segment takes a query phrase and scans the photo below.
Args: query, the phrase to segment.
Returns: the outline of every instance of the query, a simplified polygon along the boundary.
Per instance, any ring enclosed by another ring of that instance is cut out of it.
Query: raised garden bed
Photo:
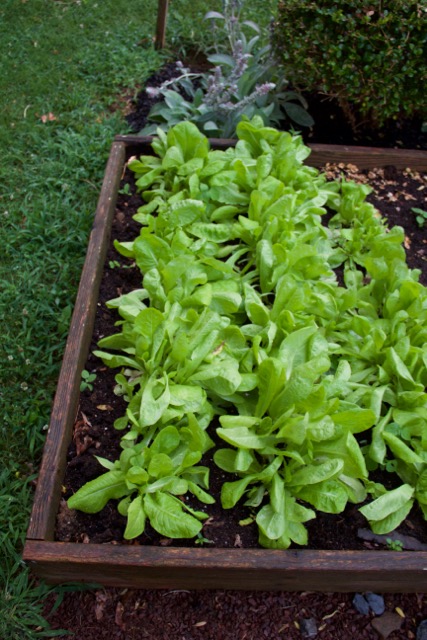
[[[35,573],[51,582],[59,582],[71,580],[96,581],[106,585],[128,586],[150,588],[213,588],[283,590],[329,590],[332,586],[335,591],[373,590],[418,592],[425,590],[427,583],[427,552],[285,550],[140,547],[135,545],[81,544],[54,541],[55,522],[60,501],[67,454],[78,406],[80,382],[92,335],[98,292],[117,195],[126,160],[130,156],[150,153],[149,140],[133,136],[120,136],[113,145],[101,193],[73,317],[48,433],[24,555],[24,559],[30,563]],[[328,162],[354,163],[363,168],[390,165],[400,168],[427,170],[427,154],[423,152],[313,145],[310,163],[319,167]],[[228,147],[229,141],[213,141],[213,146],[220,148]]]

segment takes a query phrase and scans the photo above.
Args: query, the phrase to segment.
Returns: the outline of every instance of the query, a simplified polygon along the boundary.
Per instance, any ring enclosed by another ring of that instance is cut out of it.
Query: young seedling
[[[94,382],[96,378],[96,374],[95,373],[91,373],[86,370],[83,370],[81,376],[82,380],[80,386],[80,391],[84,391],[87,390],[92,391],[93,387],[92,382]]]
[[[124,195],[130,196],[131,194],[131,188],[129,183],[126,183],[118,192],[119,194]]]
[[[118,268],[129,269],[134,267],[134,263],[127,265],[122,264],[117,260],[110,260],[108,264],[109,268],[112,269]]]
[[[402,541],[398,539],[394,540],[391,538],[386,538],[387,548],[392,551],[402,551],[403,549],[403,545]]]
[[[425,211],[419,208],[414,207],[410,210],[416,215],[416,220],[418,224],[418,225],[421,229],[424,225],[427,219],[427,211]]]
[[[205,544],[214,544],[214,541],[206,538],[206,537],[203,536],[201,532],[200,531],[197,535],[197,539],[195,540],[195,544],[202,546]]]

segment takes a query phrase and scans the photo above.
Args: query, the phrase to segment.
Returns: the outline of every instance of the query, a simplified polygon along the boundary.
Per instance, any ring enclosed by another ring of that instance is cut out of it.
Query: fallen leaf
[[[398,615],[403,618],[405,618],[405,615],[403,611],[400,607],[395,607],[395,610]]]
[[[104,615],[105,608],[108,598],[106,594],[100,591],[97,591],[96,593],[95,616],[97,621],[101,621]]]
[[[84,421],[86,425],[91,426],[92,426],[91,423],[87,417],[83,412],[83,410],[81,413],[83,421]]]
[[[88,429],[92,426],[86,415],[81,411],[81,419],[76,421],[74,425],[73,432],[73,440],[76,446],[76,452],[78,456],[85,452],[95,441],[87,434]]]
[[[203,524],[203,528],[207,527],[205,526],[217,527],[221,527],[224,523],[225,522],[221,520],[215,521],[214,522],[214,518],[208,518],[208,520]]]
[[[124,622],[123,621],[124,605],[120,602],[118,602],[116,607],[115,618],[115,624],[121,628],[119,629],[125,630],[126,626]]]
[[[88,435],[84,435],[84,437],[83,438],[79,437],[75,439],[76,449],[76,455],[79,456],[87,450],[94,442],[94,440]]]
[[[392,192],[388,192],[386,195],[389,201],[394,202],[398,200],[398,199]]]
[[[322,617],[322,620],[326,620],[333,617],[334,616],[338,613],[340,613],[339,609],[337,609],[331,613],[326,615]]]
[[[49,121],[53,121],[57,120],[57,117],[51,112],[47,113],[49,114],[43,114],[40,118],[43,123],[45,123]]]
[[[170,546],[172,544],[172,540],[168,538],[162,538],[161,540],[160,538],[159,544],[162,546]]]
[[[224,341],[211,353],[215,356],[219,354],[220,354],[223,349],[225,345],[225,341]]]

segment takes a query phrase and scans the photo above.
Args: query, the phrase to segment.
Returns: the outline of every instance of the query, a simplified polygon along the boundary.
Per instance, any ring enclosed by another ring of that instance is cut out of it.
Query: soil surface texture
[[[301,640],[308,638],[323,640],[378,640],[384,638],[391,640],[420,640],[416,633],[427,613],[427,597],[423,595],[384,594],[384,613],[377,617],[371,612],[365,615],[358,612],[353,604],[354,594],[320,593],[261,592],[161,590],[99,589],[94,591],[66,595],[62,604],[49,619],[54,629],[64,629],[74,632],[73,636],[59,636],[76,640]],[[52,596],[46,606],[46,613],[55,600]]]

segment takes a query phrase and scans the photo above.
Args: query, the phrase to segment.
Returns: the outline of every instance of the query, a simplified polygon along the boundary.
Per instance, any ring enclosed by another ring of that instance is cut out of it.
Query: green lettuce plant
[[[109,471],[81,488],[68,502],[69,506],[96,513],[110,499],[120,500],[118,510],[128,518],[125,538],[142,534],[147,519],[162,535],[192,537],[200,535],[205,509],[209,509],[208,469],[201,464],[203,454],[213,447],[213,430],[224,445],[215,447],[214,463],[231,476],[222,486],[221,501],[226,510],[243,501],[253,511],[262,547],[279,548],[308,544],[306,524],[317,512],[341,513],[348,503],[363,504],[360,510],[376,533],[388,533],[398,526],[416,502],[427,518],[427,349],[427,292],[405,263],[402,228],[389,229],[365,199],[370,188],[349,182],[327,182],[324,175],[303,163],[310,153],[299,137],[265,126],[260,116],[237,124],[238,144],[224,151],[210,150],[208,140],[193,123],[183,122],[152,141],[155,154],[130,161],[144,203],[134,218],[141,224],[140,235],[130,242],[116,243],[117,251],[133,260],[141,271],[141,288],[107,303],[119,312],[118,332],[101,340],[96,355],[116,370],[116,391],[127,401],[127,411],[114,425],[123,432],[121,458],[114,462],[101,461]],[[369,477],[376,467],[401,479],[391,491]],[[326,226],[321,221],[327,210],[334,213]],[[343,273],[343,282],[336,277],[337,268]]]

